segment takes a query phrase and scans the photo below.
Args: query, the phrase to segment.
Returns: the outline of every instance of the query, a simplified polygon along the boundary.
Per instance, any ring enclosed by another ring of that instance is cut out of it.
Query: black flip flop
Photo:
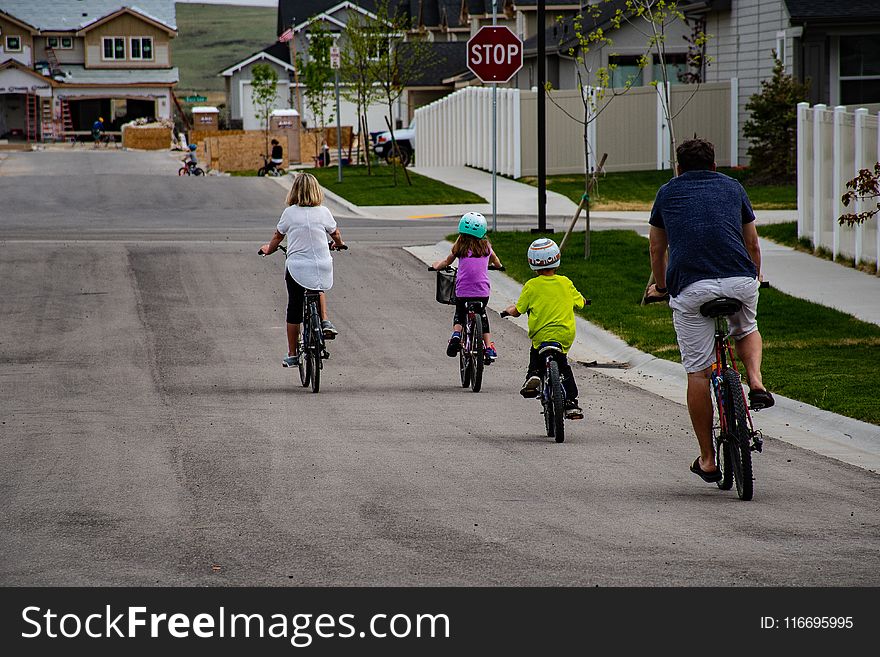
[[[749,401],[749,407],[753,410],[759,410],[768,408],[774,405],[775,401],[772,395],[767,390],[751,390],[748,395]]]
[[[722,475],[721,471],[717,469],[713,472],[706,472],[701,469],[699,465],[699,457],[697,457],[690,467],[690,471],[699,476],[708,483],[714,483],[722,479]]]

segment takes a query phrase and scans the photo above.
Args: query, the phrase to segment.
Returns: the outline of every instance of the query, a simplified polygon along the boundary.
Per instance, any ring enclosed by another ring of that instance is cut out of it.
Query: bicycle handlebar
[[[492,265],[488,265],[488,269],[494,271],[506,271],[506,269],[503,265],[499,267],[496,267]],[[438,271],[432,266],[430,266],[426,269],[429,271]],[[449,270],[453,269],[450,265],[443,269],[445,270]]]
[[[336,245],[332,242],[328,243],[331,251],[337,251],[348,250],[349,248],[347,244]],[[286,254],[287,250],[285,246],[279,244],[278,249]],[[262,251],[262,248],[258,248],[258,255],[262,256],[264,257],[268,255]]]

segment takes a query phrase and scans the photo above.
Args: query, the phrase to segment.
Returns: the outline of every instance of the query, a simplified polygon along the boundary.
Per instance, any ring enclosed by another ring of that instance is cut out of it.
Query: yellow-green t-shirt
[[[561,343],[564,353],[568,352],[574,340],[576,331],[574,312],[574,308],[583,308],[584,298],[569,278],[559,275],[537,275],[524,285],[516,305],[517,310],[523,314],[528,313],[528,332],[534,347],[538,348],[542,342],[554,341]]]

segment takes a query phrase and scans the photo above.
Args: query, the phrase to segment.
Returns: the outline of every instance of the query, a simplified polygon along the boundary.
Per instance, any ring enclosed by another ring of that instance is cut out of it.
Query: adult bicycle
[[[460,377],[462,388],[470,387],[473,392],[477,392],[481,390],[484,367],[492,362],[486,355],[485,351],[486,347],[483,337],[484,331],[482,315],[485,310],[483,302],[478,301],[470,301],[465,303],[466,316],[463,327],[459,352],[459,363]],[[497,267],[490,265],[487,269],[497,271],[504,271],[504,267]],[[445,270],[455,272],[455,268],[450,266]],[[434,267],[429,267],[428,271],[436,271]]]
[[[259,155],[263,159],[264,165],[257,170],[257,176],[262,177],[266,176],[275,177],[282,177],[286,175],[286,171],[282,168],[273,164],[270,159],[264,153]]]
[[[542,358],[543,365],[540,374],[541,381],[539,398],[541,402],[547,436],[554,438],[557,443],[565,442],[565,406],[566,398],[564,382],[565,378],[560,369],[558,359],[564,355],[562,345],[554,340],[540,343],[537,351]],[[511,316],[505,311],[501,311],[501,317]],[[585,305],[590,305],[591,301],[585,298]]]
[[[318,393],[320,389],[321,375],[324,360],[329,359],[330,355],[326,347],[319,309],[321,290],[305,290],[303,297],[303,317],[298,344],[299,364],[298,366],[302,387],[311,386],[312,393]],[[348,250],[348,245],[336,245],[331,243],[330,250]],[[286,254],[286,247],[279,245],[279,249]],[[260,249],[257,253],[262,256],[267,255]]]
[[[754,483],[751,452],[762,452],[763,440],[761,432],[754,429],[750,412],[728,335],[728,317],[740,311],[743,305],[737,298],[719,297],[703,304],[700,308],[701,315],[715,319],[715,360],[711,369],[711,386],[717,410],[716,423],[713,427],[713,438],[716,456],[716,464],[722,476],[717,485],[719,489],[730,490],[735,482],[739,499],[747,501],[753,499]],[[769,283],[763,281],[760,287],[769,287]]]

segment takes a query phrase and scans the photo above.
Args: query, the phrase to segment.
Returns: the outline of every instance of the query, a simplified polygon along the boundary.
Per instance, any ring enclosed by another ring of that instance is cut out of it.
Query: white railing
[[[415,115],[418,165],[422,167],[467,166],[490,170],[492,165],[492,89],[485,87],[467,87],[416,110]],[[497,171],[501,174],[517,178],[521,177],[520,124],[520,93],[518,89],[498,88],[497,93]]]
[[[856,227],[841,226],[837,220],[841,214],[867,209],[867,205],[863,201],[845,208],[840,198],[846,191],[846,182],[856,177],[861,169],[871,169],[880,158],[880,120],[863,108],[850,112],[842,105],[831,109],[821,104],[811,108],[808,103],[799,103],[797,110],[798,237],[810,239],[815,249],[822,247],[831,251],[834,258],[839,255],[853,259],[857,262],[873,262],[880,274],[880,233],[877,216]]]

